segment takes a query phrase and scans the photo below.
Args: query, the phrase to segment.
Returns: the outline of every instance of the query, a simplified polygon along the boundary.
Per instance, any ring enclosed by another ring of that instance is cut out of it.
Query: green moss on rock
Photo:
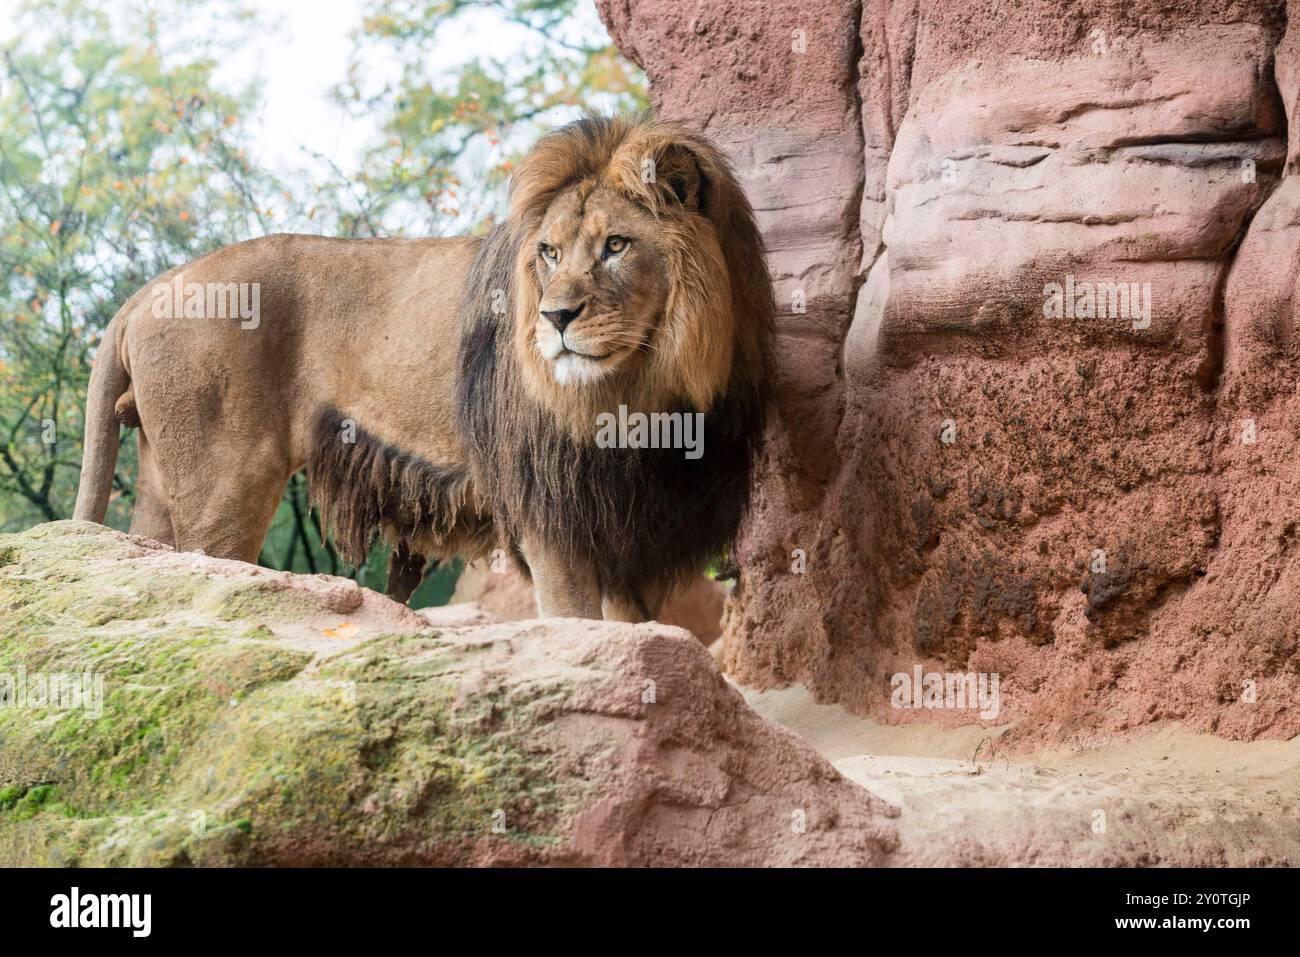
[[[266,623],[293,623],[310,599],[249,576],[214,582],[199,563],[147,550],[106,529],[67,521],[0,538],[0,676],[89,675],[103,687],[89,708],[0,707],[0,865],[147,865],[309,863],[458,863],[486,842],[517,845],[524,856],[557,846],[589,791],[586,782],[557,780],[535,740],[535,723],[562,700],[566,689],[556,680],[506,692],[488,687],[464,694],[465,660],[480,654],[431,634],[380,635],[327,659],[279,639]]]

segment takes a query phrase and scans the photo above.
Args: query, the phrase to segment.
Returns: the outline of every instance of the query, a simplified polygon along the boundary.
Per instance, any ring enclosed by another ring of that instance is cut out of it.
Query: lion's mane
[[[540,541],[568,558],[592,563],[603,591],[640,600],[645,589],[677,586],[730,546],[747,506],[754,463],[761,443],[771,368],[774,301],[763,245],[752,210],[724,155],[705,138],[677,125],[640,118],[587,117],[547,135],[522,160],[512,179],[506,219],[488,236],[473,267],[464,300],[457,391],[460,427],[479,499],[490,509],[498,532],[513,542]],[[656,335],[661,344],[637,384],[630,411],[704,413],[704,455],[691,461],[681,449],[599,448],[593,410],[617,411],[614,393],[589,388],[585,401],[571,401],[527,367],[516,341],[519,324],[532,322],[542,293],[529,264],[543,216],[565,187],[594,178],[611,185],[658,217],[670,245],[668,302]],[[692,188],[690,212],[671,188],[680,180]],[[648,158],[659,172],[650,183],[642,174]],[[688,163],[690,176],[678,177]]]

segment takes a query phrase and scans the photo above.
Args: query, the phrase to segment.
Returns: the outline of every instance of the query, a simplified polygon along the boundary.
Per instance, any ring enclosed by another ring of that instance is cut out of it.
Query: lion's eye
[[[610,236],[607,240],[605,246],[605,254],[608,256],[617,255],[625,250],[629,244],[629,240],[621,236]]]
[[[542,242],[539,246],[539,250],[544,259],[551,263],[557,262],[558,258],[558,251],[555,247]]]

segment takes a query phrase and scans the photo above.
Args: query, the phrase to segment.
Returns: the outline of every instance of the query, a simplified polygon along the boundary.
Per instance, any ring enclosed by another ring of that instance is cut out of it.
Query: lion
[[[391,546],[388,594],[405,602],[429,560],[509,554],[531,578],[542,616],[653,619],[669,593],[729,547],[744,515],[762,437],[772,368],[774,296],[754,213],[723,153],[699,132],[646,117],[587,117],[547,134],[526,154],[511,177],[504,219],[486,238],[351,240],[279,234],[230,246],[164,274],[130,299],[108,325],[89,382],[83,472],[74,516],[102,523],[113,484],[120,426],[138,427],[139,471],[130,531],[192,552],[256,562],[289,478],[305,467],[310,495],[342,556],[359,564],[379,537]],[[694,452],[636,435],[609,442],[613,422],[647,413],[665,438],[681,437],[667,425],[698,423],[700,446]]]

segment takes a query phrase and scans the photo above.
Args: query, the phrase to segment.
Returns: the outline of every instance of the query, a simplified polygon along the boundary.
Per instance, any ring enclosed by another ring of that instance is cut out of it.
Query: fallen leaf
[[[334,628],[323,630],[324,636],[328,638],[347,639],[355,636],[359,631],[359,627],[353,623],[349,622],[343,622]]]

